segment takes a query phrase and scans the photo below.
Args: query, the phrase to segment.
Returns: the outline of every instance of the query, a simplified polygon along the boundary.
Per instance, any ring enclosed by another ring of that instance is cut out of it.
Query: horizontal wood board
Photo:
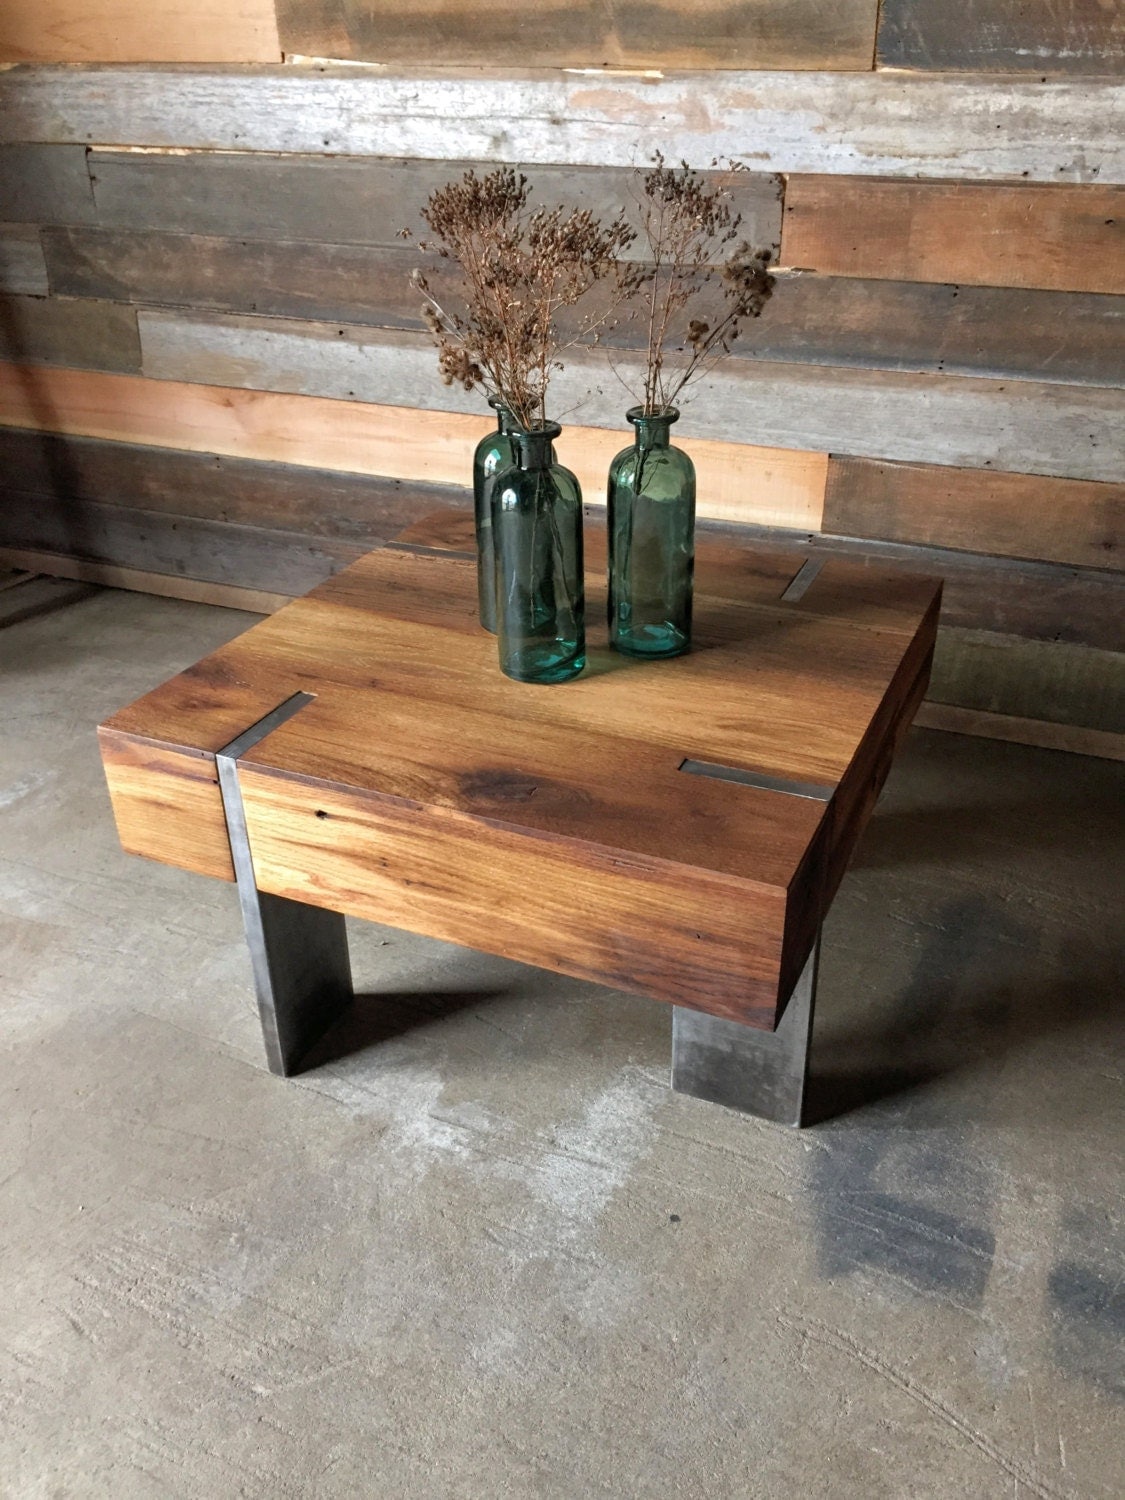
[[[0,62],[33,63],[178,63],[195,62],[232,63],[279,62],[281,55],[272,0],[194,0],[187,6],[176,0],[26,0],[6,0],[0,14]]]
[[[819,173],[1054,182],[1125,183],[1125,84],[1115,80],[982,79],[887,73],[740,72],[678,75],[663,79],[545,73],[463,74],[299,67],[232,70],[187,67],[175,70],[94,68],[37,69],[0,74],[0,140],[437,159],[521,160],[546,164],[632,166],[639,142],[657,138],[669,158],[707,169],[715,161],[742,160],[759,173]]]
[[[823,521],[823,531],[845,536],[866,537],[1115,570],[1125,568],[1125,483],[1098,483],[933,466],[874,462],[861,459],[833,458],[830,464]]]
[[[869,69],[872,61],[878,0],[837,0],[829,7],[816,0],[793,0],[781,7],[769,0],[661,0],[607,7],[596,0],[542,0],[530,6],[515,0],[496,0],[482,16],[479,0],[277,0],[280,39],[285,53],[384,63],[495,66],[498,55],[533,57],[539,66],[580,67]]]
[[[480,174],[493,170],[495,162],[458,160],[402,160],[398,158],[202,151],[93,151],[88,160],[99,224],[104,228],[210,236],[392,248],[402,246],[401,229],[426,233],[420,211],[433,191],[472,168]],[[639,189],[632,167],[558,167],[527,163],[532,206],[561,203],[609,220],[622,210],[637,228]],[[709,170],[703,174],[709,184],[725,187],[742,222],[740,231],[756,245],[780,247],[781,185],[775,175]],[[515,171],[525,171],[523,163],[511,162]]]
[[[783,221],[782,264],[828,275],[1120,294],[1125,291],[1125,189],[1103,185],[1066,185],[886,182],[862,178],[795,176],[787,184]]]
[[[12,225],[0,223],[0,294],[46,295],[49,290],[46,266],[37,227],[28,225]]]
[[[737,444],[751,434],[768,433],[775,447],[1113,481],[1125,471],[1125,393],[1105,388],[730,359],[695,385],[677,436]],[[280,391],[465,413],[480,408],[477,395],[441,383],[434,375],[435,355],[428,336],[387,329],[373,345],[339,330],[293,322],[286,326],[257,319],[196,318],[141,311],[139,315],[144,373],[159,379]],[[624,384],[636,391],[643,383],[634,358],[602,352],[571,355],[552,385],[552,406],[578,424],[604,426],[610,415],[632,403]]]
[[[96,218],[93,192],[86,164],[86,149],[81,145],[21,143],[0,145],[0,217],[13,222],[40,223],[92,223]]]
[[[134,307],[107,301],[56,297],[0,296],[0,359],[16,363],[46,363],[105,371],[140,374],[141,352]]]
[[[1111,0],[1069,0],[1063,5],[1028,4],[1026,0],[899,0],[881,0],[878,34],[878,60],[881,65],[899,68],[960,70],[980,69],[995,72],[1075,73],[1088,75],[1125,73],[1125,12]]]
[[[1055,642],[1031,641],[999,634],[946,628],[939,633],[928,696],[934,701],[982,711],[1082,726],[1125,736],[1125,636],[1120,651],[1104,651]]]
[[[0,425],[290,464],[434,484],[464,484],[474,446],[490,427],[486,417],[206,386],[48,367],[0,366]],[[719,520],[755,519],[763,524],[819,528],[828,455],[701,440],[689,442],[705,498],[698,511]],[[590,500],[602,499],[608,464],[628,439],[620,430],[569,427],[559,444],[560,455],[577,473]]]

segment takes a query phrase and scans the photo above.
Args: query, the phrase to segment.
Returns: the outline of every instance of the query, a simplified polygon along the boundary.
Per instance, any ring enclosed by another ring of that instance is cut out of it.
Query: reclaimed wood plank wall
[[[1095,753],[1125,755],[1125,580],[1122,575],[1125,255],[1125,25],[1120,8],[1092,0],[1044,9],[1002,0],[841,0],[668,0],[655,5],[490,6],[485,26],[476,0],[200,0],[10,0],[0,17],[0,62],[25,63],[0,75],[0,562],[268,610],[437,505],[465,504],[466,455],[484,425],[476,401],[439,384],[407,276],[418,255],[397,237],[433,187],[472,162],[522,164],[541,194],[611,212],[626,196],[633,163],[657,148],[709,171],[728,159],[749,237],[772,247],[784,272],[765,316],[680,424],[701,473],[701,515],[746,527],[795,553],[813,548],[936,570],[949,582],[927,722]],[[604,352],[573,361],[557,393],[568,413],[564,452],[597,503],[625,404]]]

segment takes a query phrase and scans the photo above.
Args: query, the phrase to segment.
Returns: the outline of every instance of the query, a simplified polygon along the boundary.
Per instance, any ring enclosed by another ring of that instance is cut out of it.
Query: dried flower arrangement
[[[684,162],[679,168],[669,167],[657,152],[654,167],[641,175],[640,237],[648,252],[646,262],[621,265],[617,276],[621,295],[630,305],[629,322],[646,354],[643,390],[621,377],[647,416],[672,409],[684,387],[730,351],[745,321],[759,317],[775,283],[768,269],[772,252],[737,241],[742,216],[733,211],[727,189],[721,184],[710,184]]]
[[[421,213],[434,239],[418,241],[420,248],[457,263],[461,270],[459,306],[443,293],[441,302],[425,273],[416,269],[411,280],[424,299],[423,315],[439,352],[439,368],[445,383],[480,389],[509,409],[526,431],[545,424],[547,391],[552,373],[561,368],[559,353],[575,343],[588,341],[608,315],[605,309],[571,318],[564,333],[557,318],[561,310],[574,308],[598,281],[617,275],[619,256],[636,236],[622,215],[605,225],[587,210],[569,210],[561,206],[528,210],[528,179],[506,167],[478,177],[473,170],[432,193]]]

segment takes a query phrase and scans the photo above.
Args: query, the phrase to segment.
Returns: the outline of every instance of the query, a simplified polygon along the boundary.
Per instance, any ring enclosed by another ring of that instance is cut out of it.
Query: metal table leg
[[[286,1076],[297,1071],[302,1058],[354,997],[345,925],[342,914],[260,891],[256,884],[237,769],[238,757],[311,700],[311,695],[298,692],[216,754],[216,763],[270,1071]]]
[[[819,935],[776,1031],[770,1033],[684,1007],[674,1007],[673,1030],[672,1089],[779,1123],[797,1126],[801,1125],[806,1087],[820,941]]]

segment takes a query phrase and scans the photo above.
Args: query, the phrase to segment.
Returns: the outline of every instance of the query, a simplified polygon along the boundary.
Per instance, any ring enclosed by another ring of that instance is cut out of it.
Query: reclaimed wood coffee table
[[[111,718],[98,732],[120,840],[127,851],[238,884],[270,1068],[288,1075],[352,997],[344,912],[672,1003],[674,1089],[780,1121],[801,1123],[821,924],[928,680],[940,601],[939,582],[839,560],[810,560],[728,541],[699,541],[694,649],[679,659],[645,664],[608,651],[604,626],[604,539],[588,539],[590,666],[579,680],[551,688],[514,683],[497,670],[495,639],[478,628],[471,523],[456,514],[434,518],[371,554]]]

